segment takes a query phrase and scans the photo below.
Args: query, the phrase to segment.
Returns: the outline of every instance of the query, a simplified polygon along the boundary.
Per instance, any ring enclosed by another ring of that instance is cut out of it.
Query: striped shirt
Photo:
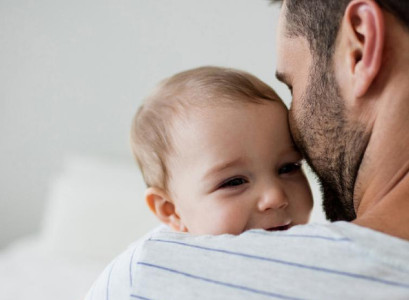
[[[311,224],[294,227],[287,231],[271,232],[260,230],[250,230],[238,236],[229,235],[211,236],[193,236],[189,234],[170,232],[165,226],[152,233],[142,241],[133,245],[109,265],[88,293],[87,300],[159,299],[409,299],[409,242],[346,222],[337,222],[330,224]]]

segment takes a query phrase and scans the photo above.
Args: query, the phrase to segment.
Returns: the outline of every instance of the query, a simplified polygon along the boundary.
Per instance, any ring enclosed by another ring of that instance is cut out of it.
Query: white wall
[[[277,89],[279,94],[288,100],[289,95],[285,88],[274,80],[275,60],[274,38],[279,7],[269,6],[267,0],[77,0],[66,1],[46,0],[0,0],[0,225],[0,247],[18,237],[38,230],[47,198],[48,184],[61,170],[63,158],[71,153],[124,158],[132,163],[128,142],[130,120],[141,100],[159,80],[181,70],[207,64],[235,67],[250,71]]]

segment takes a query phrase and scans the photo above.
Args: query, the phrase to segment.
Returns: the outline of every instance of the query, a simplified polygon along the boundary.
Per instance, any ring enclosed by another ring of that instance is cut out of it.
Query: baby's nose
[[[258,203],[258,207],[260,211],[265,211],[271,209],[283,209],[287,207],[289,203],[285,192],[281,187],[271,187],[264,192],[260,199]]]

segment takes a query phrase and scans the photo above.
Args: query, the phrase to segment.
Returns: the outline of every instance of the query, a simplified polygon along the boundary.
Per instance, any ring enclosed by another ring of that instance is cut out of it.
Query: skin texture
[[[409,35],[407,30],[390,14],[380,9],[374,1],[366,0],[352,0],[346,9],[338,35],[332,60],[324,63],[311,52],[308,42],[302,37],[289,37],[286,33],[286,12],[285,1],[281,14],[277,41],[278,55],[277,73],[279,78],[293,89],[293,100],[290,112],[291,129],[295,140],[322,181],[325,200],[325,210],[330,219],[354,220],[354,223],[380,231],[400,238],[409,239],[409,179],[407,175],[409,166],[409,154],[407,150],[409,143],[409,121],[407,117],[409,112],[409,90],[407,86],[409,65]]]
[[[278,73],[280,78],[286,80],[289,74],[296,74],[303,83],[293,86],[293,94],[294,100],[290,112],[290,122],[292,134],[296,144],[320,179],[323,193],[323,205],[328,219],[332,221],[342,220],[351,221],[356,218],[353,202],[354,187],[359,167],[369,136],[365,130],[365,126],[359,122],[348,120],[345,105],[340,94],[339,86],[336,80],[332,65],[323,60],[315,59],[310,57],[308,65],[302,63],[309,50],[307,41],[288,39],[280,43],[279,52],[280,61],[286,66],[281,67],[282,73]],[[285,25],[281,22],[279,32],[280,36],[285,35]],[[297,43],[297,47],[289,54],[285,49],[291,48],[290,43]]]
[[[263,104],[241,104],[195,108],[188,108],[184,116],[178,119],[174,125],[173,141],[175,146],[175,153],[169,157],[170,178],[169,183],[169,194],[154,188],[147,191],[148,203],[160,219],[178,231],[187,231],[194,234],[238,234],[246,230],[257,228],[272,230],[285,229],[291,226],[308,222],[312,204],[312,198],[309,186],[300,166],[301,155],[295,150],[289,131],[286,108],[280,103],[264,101]]]

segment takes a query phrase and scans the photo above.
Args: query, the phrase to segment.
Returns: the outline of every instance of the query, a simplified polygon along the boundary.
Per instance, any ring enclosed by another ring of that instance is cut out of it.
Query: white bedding
[[[0,300],[25,300],[29,299],[54,300],[68,300],[83,299],[93,282],[111,259],[121,252],[132,242],[157,225],[157,221],[144,203],[143,196],[145,187],[135,164],[130,162],[82,157],[67,158],[60,176],[52,180],[43,228],[37,235],[19,240],[0,252]]]
[[[97,275],[104,268],[105,262],[83,258],[76,258],[50,253],[45,249],[43,241],[38,238],[29,238],[31,239],[23,240],[0,252],[0,299],[5,300],[41,299],[42,300],[65,300],[82,299]]]

